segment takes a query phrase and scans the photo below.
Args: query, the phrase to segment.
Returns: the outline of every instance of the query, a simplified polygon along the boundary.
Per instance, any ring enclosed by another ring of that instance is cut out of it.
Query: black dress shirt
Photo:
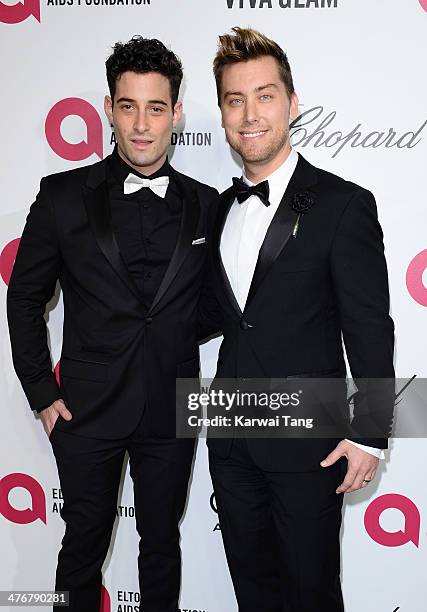
[[[108,187],[111,206],[113,227],[117,242],[123,259],[143,297],[147,311],[153,301],[172,256],[177,241],[181,219],[182,203],[179,191],[168,161],[157,171],[150,175],[143,175],[132,168],[118,155],[116,147],[109,161],[109,174]],[[158,196],[149,188],[145,187],[134,193],[126,195],[123,187],[124,181],[129,174],[151,179],[168,175],[170,180],[165,199]]]

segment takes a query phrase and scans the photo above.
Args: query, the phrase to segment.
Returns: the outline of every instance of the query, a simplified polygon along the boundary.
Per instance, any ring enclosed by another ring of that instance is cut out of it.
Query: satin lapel
[[[192,242],[198,225],[200,213],[200,206],[198,196],[195,190],[188,185],[185,180],[180,177],[178,173],[172,170],[181,192],[182,200],[182,213],[178,239],[171,259],[165,274],[150,308],[150,314],[153,312],[168,289],[175,277],[185,258],[192,247]]]
[[[233,189],[231,188],[222,194],[222,215],[218,215],[217,223],[214,238],[214,246],[213,251],[215,259],[215,263],[223,282],[223,288],[232,306],[240,318],[242,316],[242,312],[238,303],[232,288],[222,260],[220,248],[222,232],[230,209],[233,203],[235,198]]]
[[[100,168],[98,164],[89,175],[87,185],[82,188],[84,201],[89,222],[96,240],[100,249],[108,261],[124,283],[128,288],[138,299],[142,299],[137,287],[133,280],[131,275],[123,261],[113,232],[111,212],[107,183],[105,179],[105,168]]]
[[[317,178],[316,169],[299,154],[298,162],[277,210],[271,222],[259,252],[258,258],[247,299],[245,310],[246,310],[269,270],[280,254],[291,236],[298,216],[292,209],[290,205],[294,194],[305,189],[316,182]]]

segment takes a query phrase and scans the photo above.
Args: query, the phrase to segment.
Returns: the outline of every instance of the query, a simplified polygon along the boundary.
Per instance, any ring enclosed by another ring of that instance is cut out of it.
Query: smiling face
[[[289,141],[289,123],[298,115],[298,100],[296,94],[289,96],[285,85],[280,77],[277,61],[271,56],[264,56],[259,58],[227,65],[224,69],[221,82],[221,105],[222,123],[230,146],[241,156],[244,163],[246,174],[250,180],[254,179],[259,182],[269,175],[285,161],[291,149]]]
[[[120,157],[129,165],[142,174],[150,175],[160,168],[165,162],[173,128],[177,125],[182,115],[182,104],[178,101],[172,109],[171,94],[169,80],[158,72],[139,73],[128,71],[120,75],[117,80],[114,101],[108,96],[105,97],[104,108],[109,121],[113,125]]]

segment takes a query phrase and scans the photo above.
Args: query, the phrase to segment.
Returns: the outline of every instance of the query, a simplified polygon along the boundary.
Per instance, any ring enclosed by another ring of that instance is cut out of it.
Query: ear
[[[297,94],[294,92],[291,96],[290,101],[289,118],[289,122],[291,122],[295,120],[299,115],[299,100]]]
[[[178,101],[175,105],[173,111],[173,128],[175,128],[177,124],[178,124],[182,117],[183,111],[183,107],[182,102]]]
[[[112,100],[110,96],[106,95],[104,99],[104,110],[110,124],[113,125],[113,105]]]

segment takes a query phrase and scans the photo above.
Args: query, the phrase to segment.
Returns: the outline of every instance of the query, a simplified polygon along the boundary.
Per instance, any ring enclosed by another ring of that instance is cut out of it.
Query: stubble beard
[[[258,164],[262,165],[271,161],[285,148],[289,140],[289,130],[287,129],[282,132],[274,136],[272,140],[263,146],[259,146],[255,143],[251,144],[250,142],[246,144],[239,141],[239,136],[236,137],[234,141],[228,138],[227,139],[232,149],[239,154],[243,162],[247,162],[253,164]]]

